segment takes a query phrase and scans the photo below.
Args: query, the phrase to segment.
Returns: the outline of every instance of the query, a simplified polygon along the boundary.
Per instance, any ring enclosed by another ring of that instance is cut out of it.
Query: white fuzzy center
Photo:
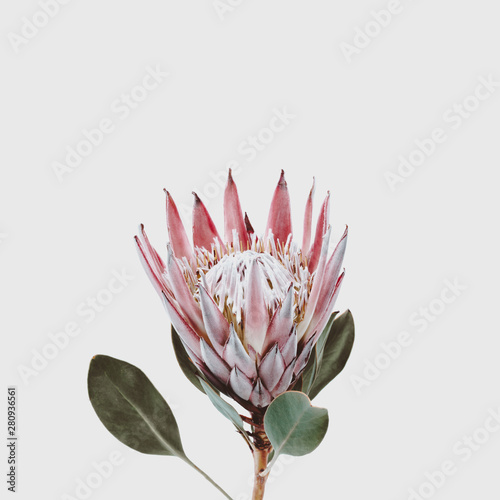
[[[251,250],[226,255],[206,273],[205,277],[208,291],[218,302],[221,311],[228,306],[236,317],[237,322],[241,322],[241,313],[244,308],[246,292],[248,285],[249,269],[252,262],[257,263],[261,271],[262,292],[270,314],[282,302],[291,283],[295,283],[295,278],[291,272],[285,268],[281,262],[268,253],[259,253]]]

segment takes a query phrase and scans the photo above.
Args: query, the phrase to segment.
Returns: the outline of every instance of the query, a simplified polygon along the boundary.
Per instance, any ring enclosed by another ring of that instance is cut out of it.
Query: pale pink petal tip
[[[200,300],[202,315],[206,330],[211,343],[219,354],[222,354],[225,345],[229,335],[229,324],[204,286],[201,283],[199,286]]]
[[[231,169],[229,169],[227,182],[224,194],[224,217],[225,221],[224,230],[224,234],[226,242],[235,244],[240,243],[245,249],[249,240],[237,189],[233,179]],[[238,236],[238,240],[234,242],[233,234],[234,230]]]
[[[247,341],[257,352],[261,352],[264,342],[269,320],[268,312],[262,291],[262,284],[263,276],[259,266],[253,260],[248,271],[249,275],[248,280],[248,295],[245,302],[244,311],[245,337]]]
[[[256,407],[262,408],[266,407],[271,403],[272,397],[268,390],[265,388],[260,379],[257,379],[257,381],[250,396],[250,402]]]
[[[173,326],[185,344],[199,357],[201,357],[200,344],[200,338],[198,335],[188,323],[177,307],[164,291],[162,294],[163,301],[171,320]]]
[[[167,226],[169,237],[175,256],[178,258],[186,257],[189,262],[193,254],[191,246],[177,208],[175,203],[169,192],[165,190],[166,196]]]
[[[248,401],[253,389],[253,385],[250,379],[241,371],[240,371],[236,365],[232,370],[230,376],[230,386],[236,395],[241,398],[245,401]]]
[[[193,214],[193,242],[195,247],[205,248],[210,250],[213,244],[217,241],[222,245],[222,240],[220,237],[215,224],[212,219],[208,211],[202,201],[197,194],[193,192],[194,197]]]
[[[271,391],[278,383],[286,367],[277,343],[275,346],[265,355],[260,364],[258,369],[260,378],[268,390]]]
[[[309,251],[311,242],[312,222],[313,204],[313,200],[315,189],[315,179],[313,176],[313,182],[306,204],[304,218],[303,236],[302,249],[303,253],[307,255]]]
[[[223,384],[227,384],[229,382],[230,370],[226,363],[222,360],[218,354],[206,343],[204,339],[200,339],[200,347],[202,359],[206,365],[216,378],[222,382]]]
[[[134,238],[144,268],[158,293],[160,293],[166,288],[166,284],[163,278],[163,274],[165,270],[165,265],[156,251],[151,245],[145,232],[143,223],[139,227],[140,236],[135,236]]]
[[[328,229],[329,221],[329,210],[330,192],[328,192],[326,197],[322,205],[316,228],[315,238],[309,255],[308,264],[309,271],[312,272],[315,270],[318,264],[321,253],[322,244],[323,237]]]
[[[190,324],[200,336],[206,336],[206,333],[201,310],[194,298],[188,286],[178,262],[173,253],[169,245],[167,245],[168,254],[167,265],[169,281],[172,287],[172,291],[184,314],[188,319]]]

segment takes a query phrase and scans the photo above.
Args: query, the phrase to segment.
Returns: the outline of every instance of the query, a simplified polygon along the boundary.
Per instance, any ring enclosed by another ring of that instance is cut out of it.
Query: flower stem
[[[267,465],[267,459],[270,451],[269,447],[264,449],[255,449],[253,453],[254,459],[254,487],[252,496],[252,500],[262,500],[264,497],[265,488],[268,474],[261,476],[261,473],[266,469]]]

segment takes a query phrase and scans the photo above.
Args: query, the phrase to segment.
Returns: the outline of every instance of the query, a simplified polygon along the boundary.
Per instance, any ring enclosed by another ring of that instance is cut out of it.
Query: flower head
[[[173,199],[167,191],[167,225],[170,239],[165,263],[151,245],[142,226],[136,241],[146,270],[153,284],[163,300],[172,322],[191,360],[211,384],[252,412],[260,411],[268,406],[274,398],[294,385],[307,365],[312,350],[330,317],[344,276],[341,269],[347,238],[347,229],[330,257],[328,253],[331,230],[329,224],[329,193],[322,205],[313,240],[311,236],[314,184],[306,203],[302,244],[298,245],[293,239],[289,194],[283,171],[273,196],[266,229],[262,235],[256,235],[247,215],[243,215],[236,186],[230,170],[224,196],[224,238],[220,235],[203,202],[194,193],[193,224],[193,248],[190,243]]]

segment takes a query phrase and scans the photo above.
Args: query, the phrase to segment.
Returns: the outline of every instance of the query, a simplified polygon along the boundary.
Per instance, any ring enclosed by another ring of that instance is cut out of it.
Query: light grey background
[[[141,221],[159,249],[166,242],[163,187],[168,188],[182,208],[190,206],[192,189],[208,195],[207,205],[222,226],[222,191],[212,178],[223,176],[229,162],[238,164],[237,185],[255,228],[262,230],[280,168],[286,170],[297,236],[301,234],[304,205],[313,175],[317,181],[315,213],[327,189],[332,191],[332,222],[337,239],[349,223],[350,237],[345,263],[346,277],[338,303],[340,311],[350,307],[356,320],[356,344],[345,371],[316,400],[331,411],[331,427],[323,444],[313,455],[280,463],[268,488],[268,500],[290,498],[404,500],[421,487],[446,460],[457,468],[429,498],[447,500],[498,499],[500,436],[488,415],[500,408],[498,348],[498,192],[500,91],[496,86],[478,102],[472,97],[481,79],[500,82],[498,4],[491,1],[347,1],[220,1],[185,1],[69,0],[29,39],[21,40],[24,18],[44,24],[37,1],[2,2],[0,19],[2,163],[0,227],[2,382],[19,386],[19,499],[67,499],[74,494],[78,478],[84,479],[114,451],[124,460],[90,495],[94,499],[222,498],[216,490],[176,459],[145,456],[126,449],[105,430],[93,412],[86,394],[86,373],[91,356],[102,352],[140,366],[174,407],[188,454],[239,500],[249,500],[251,461],[247,447],[209,402],[182,377],[170,346],[168,317],[140,265],[132,239]],[[54,165],[103,119],[110,119],[114,130],[72,171],[57,179]],[[430,137],[438,127],[447,137],[425,161],[391,190],[386,172],[397,173],[400,154],[408,158],[417,141]],[[23,380],[19,372],[71,320],[82,329],[43,369]],[[241,151],[247,138],[267,127],[276,109],[295,116],[253,160]],[[357,392],[354,382],[371,362],[387,363],[381,344],[393,341],[404,331],[413,342]],[[92,321],[84,302],[104,291],[113,273],[124,271],[134,277]],[[134,93],[142,100],[129,115],[115,102],[141,82],[149,67],[170,73],[152,91]],[[484,443],[469,456],[460,442],[471,434]],[[464,101],[473,111],[459,125],[453,105]],[[461,291],[440,303],[446,280],[460,284]],[[428,305],[439,312],[432,321],[417,318]],[[387,26],[375,25],[373,12],[390,9],[399,13],[377,15]],[[347,57],[347,44],[368,45]],[[371,38],[362,40],[367,23]]]

